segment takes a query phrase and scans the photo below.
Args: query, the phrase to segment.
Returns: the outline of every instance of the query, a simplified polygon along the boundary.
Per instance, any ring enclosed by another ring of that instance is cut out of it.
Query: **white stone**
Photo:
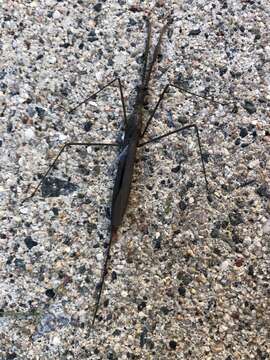
[[[98,262],[102,261],[103,257],[103,254],[102,253],[98,253],[96,256],[97,261],[100,261]]]
[[[270,219],[268,219],[264,225],[263,228],[263,233],[268,234],[270,233]]]
[[[52,339],[52,344],[55,346],[59,346],[61,344],[61,340],[59,336],[54,336]]]
[[[30,127],[26,129],[24,133],[25,139],[26,140],[30,140],[34,138],[35,137],[35,133],[33,129]]]

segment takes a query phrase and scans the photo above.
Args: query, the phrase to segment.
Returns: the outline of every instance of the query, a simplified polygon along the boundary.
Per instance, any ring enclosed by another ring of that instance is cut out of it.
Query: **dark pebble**
[[[240,134],[239,134],[241,138],[243,138],[247,136],[248,134],[248,130],[245,128],[241,128],[240,130]]]
[[[188,35],[191,36],[195,36],[200,34],[201,32],[201,30],[199,29],[194,29],[196,30],[191,30]]]
[[[204,153],[203,152],[202,157],[204,161],[204,162],[208,163],[209,161],[210,154],[208,153]]]
[[[85,265],[81,265],[83,266],[80,266],[78,270],[80,274],[81,274],[85,273],[86,269]]]
[[[67,47],[72,46],[68,43],[65,43],[59,46],[62,46],[64,48],[69,48]]]
[[[82,164],[79,164],[78,168],[80,173],[81,174],[87,176],[92,172],[86,167]]]
[[[92,123],[90,121],[86,121],[88,122],[85,122],[83,127],[84,129],[84,131],[89,132],[90,131],[92,127]]]
[[[113,332],[112,336],[113,334],[113,336],[117,336],[121,335],[121,330],[117,329]]]
[[[187,207],[187,203],[185,201],[181,201],[180,200],[179,205],[180,210],[184,211]]]
[[[96,33],[94,29],[92,29],[88,34],[89,37],[96,37]]]
[[[227,220],[223,220],[221,223],[221,227],[224,229],[226,229],[228,227],[229,223],[229,221]]]
[[[93,9],[98,12],[100,12],[102,8],[102,4],[100,3],[96,3],[98,4],[94,5]]]
[[[186,185],[187,189],[192,188],[194,187],[194,183],[192,181],[188,181]]]
[[[256,41],[260,39],[261,38],[261,34],[258,32],[260,31],[258,31],[255,36],[254,39],[254,41]]]
[[[222,254],[220,249],[216,247],[213,248],[213,253],[217,254],[219,256],[223,255]]]
[[[244,148],[250,145],[249,143],[242,143],[241,146],[241,148]]]
[[[26,270],[26,266],[24,260],[22,259],[16,258],[14,262],[15,266],[17,269]]]
[[[143,330],[140,335],[140,347],[143,348],[146,342],[146,338],[148,331],[149,330],[145,327],[143,327]]]
[[[177,342],[173,340],[172,339],[169,343],[169,347],[173,350],[175,350],[177,346]]]
[[[115,281],[117,278],[117,273],[114,271],[112,271],[111,276],[112,281]]]
[[[14,256],[8,256],[6,263],[8,265],[9,265],[13,262]]]
[[[254,276],[254,269],[253,265],[249,265],[247,270],[247,274],[250,276]]]
[[[109,65],[107,66],[111,66],[110,67],[114,65],[114,63],[113,59],[109,58],[107,64]]]
[[[238,108],[236,104],[234,104],[232,109],[231,112],[234,113],[238,113]]]
[[[132,18],[129,18],[129,24],[127,25],[134,26],[138,23]]]
[[[256,192],[259,196],[268,198],[269,200],[270,196],[270,191],[266,184],[264,184],[260,186],[256,189]]]
[[[236,245],[237,244],[242,243],[242,241],[238,234],[234,232],[233,231],[232,238],[232,239]]]
[[[91,42],[94,42],[98,40],[98,38],[96,37],[90,37],[87,39]]]
[[[113,354],[115,353],[110,352],[109,354],[108,352],[107,359],[110,360],[117,360],[117,357]]]
[[[210,234],[212,238],[218,238],[219,236],[219,229],[214,228],[211,232],[211,234]]]
[[[242,75],[242,73],[240,72],[236,72],[230,71],[231,76],[234,78],[239,79]]]
[[[147,348],[150,348],[148,349],[153,350],[155,346],[154,342],[150,339],[147,339],[146,344]]]
[[[240,145],[241,141],[240,138],[237,138],[235,141],[235,145]]]
[[[143,301],[139,304],[138,305],[138,311],[141,311],[146,307],[146,303],[147,302]]]
[[[177,275],[177,279],[182,281],[182,284],[186,286],[190,284],[193,280],[192,276],[188,274],[182,273],[181,275],[180,271]]]
[[[97,41],[98,39],[97,35],[96,34],[95,30],[92,29],[88,34],[88,40],[91,42]]]
[[[256,108],[253,102],[251,101],[245,100],[244,104],[242,105],[245,110],[250,114],[252,114],[256,112]]]
[[[10,353],[6,354],[6,358],[4,359],[8,360],[12,360],[17,358],[17,354],[13,352],[14,353]]]
[[[60,89],[61,96],[62,95],[66,97],[69,95],[69,91],[68,87],[67,87],[63,85],[62,85]]]
[[[259,348],[257,348],[256,351],[258,356],[258,360],[265,360],[269,359],[269,356],[267,355],[269,355],[268,351],[267,354],[263,349],[263,351]]]
[[[24,240],[25,243],[28,249],[30,249],[35,246],[39,244],[37,242],[32,240],[31,236],[27,236]]]
[[[51,209],[55,216],[58,216],[59,212],[59,209],[56,207],[54,207]]]
[[[170,310],[165,306],[162,306],[160,309],[162,313],[166,315],[169,314]]]
[[[129,352],[127,352],[127,358],[133,360],[134,360],[138,359],[137,355],[133,354]]]
[[[55,297],[55,293],[53,289],[47,289],[45,292],[46,296],[50,298],[54,298]]]
[[[11,133],[13,128],[13,124],[10,122],[8,122],[7,127],[7,132],[10,133]]]
[[[227,67],[223,67],[219,69],[219,73],[221,77],[222,76],[228,71]]]
[[[7,84],[3,82],[0,82],[0,89],[5,93],[7,89]]]
[[[245,32],[245,28],[242,24],[241,26],[240,24],[239,29],[241,32]]]
[[[0,73],[0,80],[3,80],[4,79],[6,75],[6,71],[5,70],[1,70]]]
[[[232,226],[236,226],[244,222],[242,218],[241,214],[236,211],[229,213],[229,219]]]
[[[45,114],[45,110],[42,108],[37,106],[36,108],[35,106],[35,109],[38,115],[41,119],[43,119]]]
[[[176,173],[178,173],[180,171],[181,167],[180,165],[177,166],[171,169],[171,172]]]
[[[186,289],[184,287],[180,286],[178,289],[178,292],[180,296],[185,297],[186,293]]]
[[[153,241],[154,249],[159,250],[161,249],[161,237],[158,238]]]

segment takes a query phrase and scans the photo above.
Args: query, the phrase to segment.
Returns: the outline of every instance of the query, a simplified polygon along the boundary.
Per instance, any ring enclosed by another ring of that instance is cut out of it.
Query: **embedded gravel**
[[[269,294],[270,186],[270,130],[269,125],[270,53],[269,38],[270,6],[268,1],[235,0],[153,1],[114,0],[110,1],[63,0],[23,1],[1,1],[0,10],[0,138],[1,155],[0,189],[1,211],[0,248],[0,359],[10,359],[212,359],[219,360],[270,359],[269,337],[270,319]],[[212,200],[208,202],[194,129],[185,131],[139,149],[130,202],[117,242],[113,248],[109,270],[95,329],[90,329],[95,301],[95,289],[99,281],[109,232],[110,203],[119,149],[107,147],[72,147],[65,151],[39,192],[29,201],[22,202],[33,190],[65,142],[114,142],[122,140],[123,117],[119,93],[116,84],[70,114],[66,111],[116,77],[122,78],[128,113],[132,108],[136,87],[139,83],[146,34],[144,16],[152,16],[154,43],[168,15],[174,20],[165,36],[159,61],[155,68],[145,114],[150,112],[167,82],[175,83],[188,91],[216,100],[223,105],[181,92],[171,87],[154,118],[146,136],[150,138],[189,124],[198,124]]]

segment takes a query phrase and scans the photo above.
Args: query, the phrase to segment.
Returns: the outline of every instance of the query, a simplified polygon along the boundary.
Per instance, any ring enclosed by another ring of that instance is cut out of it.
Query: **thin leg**
[[[162,135],[154,138],[150,140],[140,144],[139,147],[141,147],[150,143],[155,142],[161,139],[171,135],[187,129],[194,128],[195,128],[197,139],[199,147],[200,157],[201,159],[202,169],[204,177],[206,190],[209,195],[209,193],[208,182],[206,174],[205,164],[203,158],[201,142],[199,132],[197,125],[193,124],[192,125],[188,125]]]
[[[202,95],[196,94],[185,89],[177,85],[173,84],[168,84],[171,86],[176,88],[182,92],[186,93],[190,95],[195,96],[200,98],[211,102],[215,104],[223,105],[224,106],[232,105],[235,103],[225,102],[221,102],[216,100],[211,97],[204,96]]]
[[[167,84],[164,89],[159,98],[157,103],[156,104],[154,109],[151,114],[141,135],[141,138],[143,138],[148,129],[149,126],[160,104],[164,97],[166,92],[167,92],[169,85],[170,84]]]
[[[68,111],[68,113],[72,113],[78,108],[82,105],[88,102],[89,100],[94,99],[95,99],[97,95],[105,89],[110,86],[115,82],[117,81],[119,86],[121,99],[122,107],[123,108],[124,120],[125,126],[127,126],[127,119],[125,103],[124,101],[123,88],[120,78],[115,78],[115,79],[111,81],[96,92],[90,95],[89,96],[74,107]]]
[[[211,102],[215,104],[224,105],[222,106],[228,105],[232,105],[232,103],[224,102],[220,102],[213,99],[209,97],[205,97],[201,95],[196,94],[186,90],[185,89],[173,84],[167,84],[161,94],[154,109],[153,110],[149,118],[146,123],[146,125],[142,133],[141,138],[143,138],[148,129],[149,126],[160,104],[164,97],[170,86],[175,88],[181,91],[190,95],[198,97]]]
[[[37,191],[40,187],[43,182],[55,165],[55,164],[65,149],[69,146],[119,146],[119,144],[115,143],[92,143],[74,142],[71,142],[64,144],[56,157],[53,162],[48,168],[46,172],[42,177],[40,181],[36,187],[31,195],[23,200],[22,203],[30,199],[35,195]]]

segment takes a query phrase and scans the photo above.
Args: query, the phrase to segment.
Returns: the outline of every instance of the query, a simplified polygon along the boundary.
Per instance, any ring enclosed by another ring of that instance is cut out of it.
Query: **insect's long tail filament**
[[[92,328],[94,325],[95,321],[99,307],[101,298],[102,292],[104,286],[105,280],[107,273],[107,269],[109,261],[110,256],[110,252],[112,245],[116,239],[117,233],[117,229],[113,228],[112,227],[110,238],[107,249],[106,248],[105,260],[102,271],[101,278],[98,288],[97,300],[96,301],[95,308],[92,321]]]

